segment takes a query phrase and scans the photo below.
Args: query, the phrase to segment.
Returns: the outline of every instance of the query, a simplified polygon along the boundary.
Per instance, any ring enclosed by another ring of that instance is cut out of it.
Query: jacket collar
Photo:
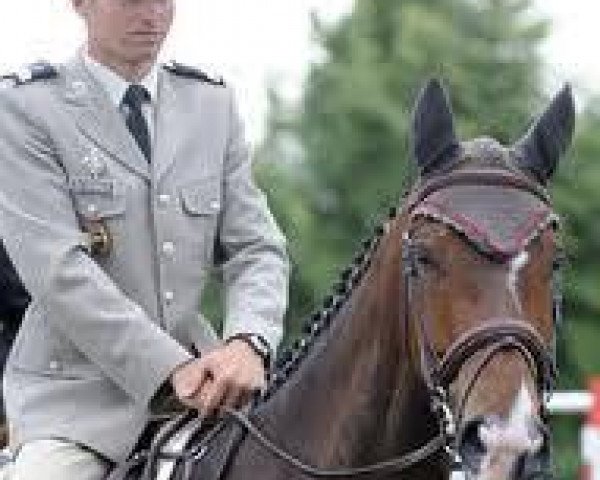
[[[108,153],[129,169],[149,180],[151,175],[150,166],[129,132],[121,115],[111,100],[110,96],[101,84],[95,79],[86,66],[81,53],[80,53],[65,65],[64,86],[64,99],[74,115],[78,128],[101,149]]]

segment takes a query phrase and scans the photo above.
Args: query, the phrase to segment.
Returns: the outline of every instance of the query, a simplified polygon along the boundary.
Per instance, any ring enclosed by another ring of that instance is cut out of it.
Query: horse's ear
[[[416,103],[413,114],[413,154],[419,168],[421,175],[426,176],[440,166],[445,154],[458,145],[458,141],[455,133],[454,120],[449,100],[446,92],[438,79],[431,79],[422,90]]]
[[[564,154],[572,141],[575,119],[575,106],[571,87],[567,84],[556,96],[547,109],[532,126],[527,133],[515,146],[518,152],[517,159],[520,168],[534,175],[539,182],[544,185],[551,179],[556,169],[559,160]]]

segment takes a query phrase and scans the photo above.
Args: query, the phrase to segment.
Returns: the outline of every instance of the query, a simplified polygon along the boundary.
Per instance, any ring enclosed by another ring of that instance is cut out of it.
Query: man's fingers
[[[224,395],[220,406],[221,408],[225,406],[235,409],[241,408],[251,401],[254,395],[262,391],[263,387],[263,382],[257,382],[250,378],[242,378],[237,380],[233,380],[233,376]]]
[[[197,397],[194,397],[190,399],[182,399],[180,398],[179,400],[183,405],[189,409],[200,410],[200,403]]]
[[[208,365],[198,359],[186,365],[174,374],[176,375],[174,385],[176,395],[183,401],[187,399],[193,399],[196,394],[201,390],[204,384],[212,375]]]
[[[248,396],[248,392],[246,388],[236,383],[232,383],[227,391],[221,407],[226,406],[235,409],[239,408],[243,404],[245,403]]]
[[[186,406],[197,409],[204,415],[212,415],[226,406],[232,408],[239,408],[248,402],[256,392],[264,389],[265,384],[264,368],[259,358],[244,342],[232,342],[227,345],[211,352],[183,367],[177,375],[174,383],[177,395]]]
[[[225,396],[228,392],[230,385],[226,378],[221,377],[216,379],[213,381],[205,384],[205,385],[199,393],[199,397],[201,406],[201,412],[205,415],[210,416],[215,413],[223,402]]]
[[[197,383],[196,379],[187,379],[180,383],[178,387],[178,393],[182,400],[189,399],[193,398],[195,394],[200,388]]]
[[[200,394],[205,387],[207,385],[214,382],[214,372],[211,370],[210,365],[200,363],[201,370],[198,384],[196,389],[194,395]]]

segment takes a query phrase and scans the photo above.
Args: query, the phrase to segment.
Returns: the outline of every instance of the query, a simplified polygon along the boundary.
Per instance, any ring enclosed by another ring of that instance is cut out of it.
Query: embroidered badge
[[[92,178],[96,179],[106,173],[107,169],[106,159],[104,157],[101,153],[97,147],[91,146],[89,152],[84,157],[82,161],[83,164],[86,168]]]

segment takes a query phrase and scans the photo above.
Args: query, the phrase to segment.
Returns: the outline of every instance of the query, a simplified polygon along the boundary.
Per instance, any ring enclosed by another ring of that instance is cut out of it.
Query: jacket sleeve
[[[42,121],[34,117],[35,106],[29,105],[22,96],[28,92],[4,91],[0,96],[0,226],[8,252],[27,289],[44,310],[48,320],[87,357],[137,402],[148,403],[174,367],[191,357],[189,353],[149,318],[143,309],[125,295],[86,252],[86,242],[80,230],[67,184],[67,177],[54,143]]]
[[[224,338],[240,333],[256,333],[262,335],[274,351],[278,345],[283,335],[283,318],[287,305],[289,265],[285,240],[268,209],[265,197],[255,185],[252,178],[252,168],[248,145],[245,140],[242,126],[233,95],[229,94],[229,132],[224,161],[224,208],[219,236],[220,245],[224,252],[223,278],[225,287],[226,311]]]

